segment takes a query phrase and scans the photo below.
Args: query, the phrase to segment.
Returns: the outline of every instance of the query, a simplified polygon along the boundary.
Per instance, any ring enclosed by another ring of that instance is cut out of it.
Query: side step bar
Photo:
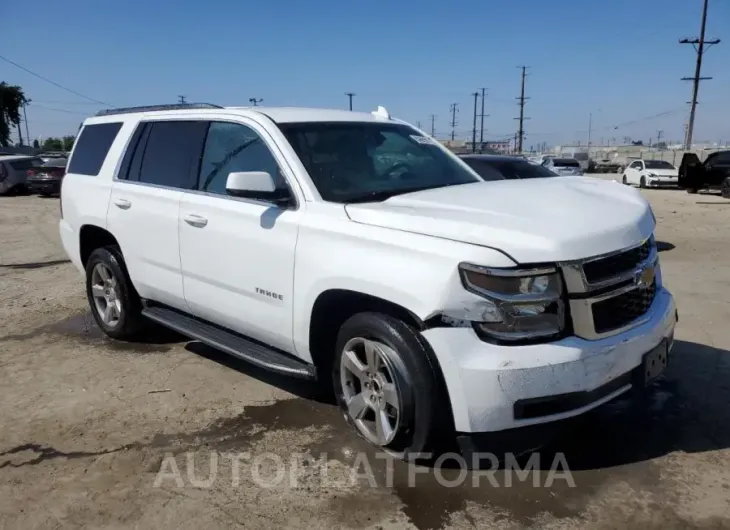
[[[174,310],[158,306],[146,306],[141,313],[146,317],[183,335],[199,341],[264,369],[294,377],[312,380],[316,378],[316,371],[315,367],[286,353],[265,345],[253,341],[242,336],[215,326]]]

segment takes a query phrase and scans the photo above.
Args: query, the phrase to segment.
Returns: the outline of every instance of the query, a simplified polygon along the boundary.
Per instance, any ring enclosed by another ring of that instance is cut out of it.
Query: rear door
[[[704,169],[697,155],[691,152],[684,154],[678,172],[678,188],[694,189],[698,189],[702,187],[703,183],[703,177]]]
[[[207,121],[171,120],[141,122],[131,140],[112,190],[108,213],[108,226],[119,242],[132,280],[141,297],[163,303],[182,310],[188,310],[184,299],[179,250],[178,219],[180,201],[185,190],[192,189],[207,128]]]

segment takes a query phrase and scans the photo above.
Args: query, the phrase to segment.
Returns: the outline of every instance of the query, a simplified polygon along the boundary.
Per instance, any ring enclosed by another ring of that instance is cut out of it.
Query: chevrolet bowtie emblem
[[[655,276],[655,269],[653,265],[648,265],[642,269],[638,270],[634,278],[634,282],[636,286],[642,289],[646,289],[651,286],[654,280]]]

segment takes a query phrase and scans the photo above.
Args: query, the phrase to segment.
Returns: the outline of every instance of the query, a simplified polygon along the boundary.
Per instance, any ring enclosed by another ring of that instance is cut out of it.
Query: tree
[[[22,90],[19,86],[9,85],[5,82],[0,82],[0,147],[8,147],[10,144],[10,139],[11,127],[19,127],[20,121],[20,110],[28,102]]]
[[[49,151],[59,151],[63,150],[63,144],[62,139],[51,137],[45,139],[42,146],[44,150]]]
[[[39,143],[37,139],[36,138],[33,142],[33,148],[38,149],[40,147]]]
[[[74,136],[64,136],[62,139],[63,150],[69,152],[72,150],[74,144],[75,138]]]

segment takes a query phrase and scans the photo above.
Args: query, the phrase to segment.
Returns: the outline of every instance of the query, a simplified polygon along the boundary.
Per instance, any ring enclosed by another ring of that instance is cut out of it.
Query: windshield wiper
[[[423,186],[419,187],[416,187],[404,189],[392,190],[383,190],[370,192],[343,200],[344,203],[356,203],[379,202],[384,201],[394,196],[443,187],[445,186]]]

